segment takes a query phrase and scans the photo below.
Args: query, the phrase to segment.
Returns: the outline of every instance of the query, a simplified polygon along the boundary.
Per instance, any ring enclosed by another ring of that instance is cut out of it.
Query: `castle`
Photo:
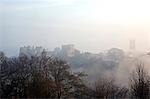
[[[60,49],[59,47],[56,48],[52,51],[47,51],[47,54],[50,56],[61,56],[66,58],[67,57],[72,57],[80,54],[80,51],[76,49],[75,48],[73,44],[70,44],[66,45],[62,45]],[[36,47],[26,46],[28,47],[25,46],[23,47],[21,47],[20,50],[19,56],[24,56],[24,55],[30,58],[32,56],[40,56],[44,50],[44,48],[40,47]]]

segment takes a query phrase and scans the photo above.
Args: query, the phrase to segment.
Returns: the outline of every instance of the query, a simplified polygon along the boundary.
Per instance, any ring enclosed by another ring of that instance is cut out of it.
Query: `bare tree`
[[[131,76],[129,85],[130,89],[130,94],[132,98],[143,99],[149,99],[150,97],[149,98],[150,94],[150,82],[149,84],[150,79],[148,74],[144,67],[145,66],[141,63],[139,63],[139,65],[138,63],[135,72],[134,70],[132,76]]]
[[[54,82],[47,78],[42,74],[35,71],[32,76],[30,80],[28,82],[27,93],[27,97],[30,98],[56,98],[56,93],[55,95],[56,88],[56,84]]]
[[[26,97],[26,82],[28,78],[31,75],[30,70],[30,66],[29,68],[28,62],[26,62],[19,59],[21,58],[10,58],[6,59],[2,64],[1,67],[2,77],[1,75],[2,82],[1,86],[2,85],[3,94],[2,97],[8,98],[13,96],[15,97],[19,97],[21,98]]]
[[[2,52],[0,52],[0,64],[3,62],[6,57],[4,53]]]
[[[95,97],[98,98],[126,98],[128,90],[128,89],[124,87],[120,87],[120,85],[117,85],[114,78],[100,78],[95,84],[94,90],[95,92]]]
[[[2,94],[2,67],[1,66],[3,62],[6,58],[5,54],[2,52],[0,52],[0,97]]]
[[[86,86],[85,86],[82,78],[86,75],[81,72],[77,73],[72,72],[70,67],[67,63],[63,61],[58,59],[55,59],[51,62],[53,63],[48,64],[48,69],[50,78],[55,82],[57,90],[56,91],[57,98],[65,98],[74,97],[78,97],[78,95],[82,96],[84,91],[85,91]]]

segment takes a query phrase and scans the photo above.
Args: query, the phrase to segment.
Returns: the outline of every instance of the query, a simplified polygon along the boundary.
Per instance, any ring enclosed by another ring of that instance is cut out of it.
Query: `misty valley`
[[[58,98],[62,99],[69,98],[80,98],[84,99],[91,98],[89,99],[108,98],[113,98],[117,99],[124,98],[135,98],[148,99],[150,95],[150,82],[149,84],[150,78],[149,73],[147,69],[149,64],[147,60],[150,58],[149,53],[135,53],[131,51],[129,52],[125,52],[122,50],[117,48],[113,48],[107,51],[96,54],[91,53],[87,52],[81,52],[75,48],[73,44],[65,45],[64,44],[61,48],[57,47],[52,51],[47,50],[42,47],[35,47],[27,46],[21,47],[18,56],[9,57],[3,52],[0,53],[0,63],[1,71],[0,76],[1,74],[0,84],[1,82],[0,91],[0,97],[3,98],[53,98],[58,99]]]
[[[150,99],[150,10],[150,0],[0,0],[0,99]]]

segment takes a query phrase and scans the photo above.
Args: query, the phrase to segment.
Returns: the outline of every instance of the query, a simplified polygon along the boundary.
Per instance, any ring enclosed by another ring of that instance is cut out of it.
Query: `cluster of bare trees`
[[[1,58],[1,66],[0,64],[1,71],[0,75],[1,77],[0,82],[1,86],[0,87],[1,91],[0,96],[2,98],[13,98],[11,97],[20,98],[61,98],[82,97],[86,97],[86,92],[87,88],[84,84],[83,80],[82,80],[85,75],[82,73],[77,73],[71,72],[70,66],[65,62],[61,60],[54,58],[49,57],[43,54],[41,56],[37,57],[33,57],[30,59],[24,56],[25,57],[11,58]]]
[[[129,98],[133,99],[131,98],[138,99],[149,99],[150,97],[150,76],[148,75],[148,71],[145,69],[143,64],[142,63],[138,63],[136,66],[136,68],[131,74],[130,79],[129,77],[128,87],[124,87],[118,84],[115,80],[116,79],[109,77],[111,78],[104,77],[106,78],[100,78],[95,84],[94,89],[95,97],[98,98],[111,98],[113,99],[120,98],[118,99],[123,98]]]
[[[75,73],[77,72],[72,72],[69,65],[65,62],[56,58],[53,58],[48,56],[43,52],[44,53],[40,56],[29,59],[25,56],[14,58],[8,58],[2,53],[0,53],[0,98],[53,98],[57,99],[64,98],[81,98],[85,99],[90,98],[94,99],[105,98],[110,98],[114,99],[121,98],[132,98],[143,99],[141,98],[148,99],[150,96],[150,78],[147,71],[145,69],[143,64],[138,64],[136,70],[134,70],[130,78],[129,86],[127,87],[122,86],[116,82],[115,78],[112,78],[102,77],[97,81],[90,87],[86,84],[85,83],[84,79],[83,79],[86,75],[81,72]]]

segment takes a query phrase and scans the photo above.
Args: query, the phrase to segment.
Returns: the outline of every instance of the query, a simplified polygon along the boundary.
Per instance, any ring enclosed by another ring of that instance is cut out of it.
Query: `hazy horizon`
[[[51,50],[53,50],[53,48],[61,46],[63,44],[75,44],[76,48],[82,51],[87,51],[95,53],[112,48],[120,48],[124,50],[129,50],[129,40],[136,40],[136,51],[148,51],[150,48],[150,40],[149,42],[150,34],[150,28],[149,30],[150,22],[150,13],[148,13],[150,8],[150,1],[146,0],[127,0],[123,1],[117,0],[0,0],[0,35],[1,40],[0,49],[4,51],[10,55],[12,55],[18,51],[19,47],[31,45],[32,46],[42,46]]]

